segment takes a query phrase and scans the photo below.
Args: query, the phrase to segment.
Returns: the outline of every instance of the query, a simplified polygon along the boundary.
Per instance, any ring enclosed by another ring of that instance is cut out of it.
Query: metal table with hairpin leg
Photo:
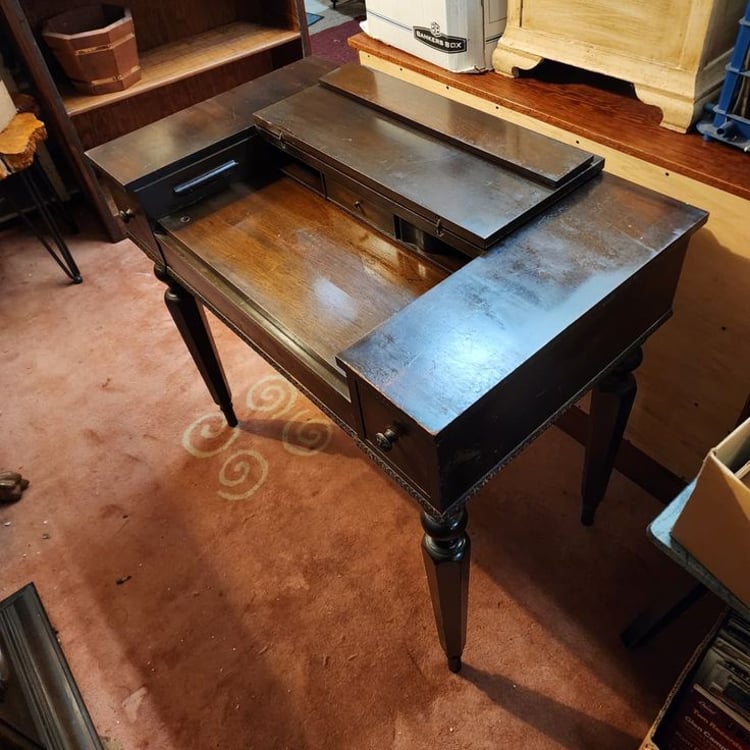
[[[4,190],[4,196],[24,223],[34,234],[72,282],[81,283],[82,277],[74,259],[60,231],[50,206],[56,199],[36,161],[37,146],[47,137],[45,125],[31,112],[19,112],[0,133],[0,186],[14,176],[21,182],[33,205],[33,209],[27,208],[14,198],[11,190]],[[42,219],[43,231],[31,219],[29,215],[34,208]]]

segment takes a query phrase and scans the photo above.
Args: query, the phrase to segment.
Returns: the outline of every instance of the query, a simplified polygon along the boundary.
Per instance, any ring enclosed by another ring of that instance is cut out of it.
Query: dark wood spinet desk
[[[422,548],[440,640],[452,670],[459,670],[465,640],[469,565],[466,500],[526,444],[588,390],[592,390],[590,429],[583,476],[583,523],[590,524],[606,487],[635,393],[633,371],[640,362],[640,344],[668,318],[689,237],[706,219],[706,213],[599,172],[601,160],[529,135],[514,126],[498,134],[480,114],[430,94],[416,93],[357,67],[334,79],[346,92],[310,88],[329,66],[310,58],[90,151],[89,157],[109,185],[133,238],[156,263],[157,275],[169,285],[165,300],[214,398],[232,425],[236,424],[229,391],[202,311],[205,305],[331,415],[372,458],[421,504],[424,533]],[[437,126],[432,131],[416,105],[426,95]],[[511,218],[495,232],[494,204]],[[531,193],[543,196],[535,209],[518,208]],[[377,524],[377,508],[366,508],[362,519]],[[441,202],[446,212],[435,216],[430,207]],[[539,154],[547,149],[557,158],[539,161]],[[531,174],[530,183],[517,182],[524,169]],[[491,209],[476,217],[479,204]]]

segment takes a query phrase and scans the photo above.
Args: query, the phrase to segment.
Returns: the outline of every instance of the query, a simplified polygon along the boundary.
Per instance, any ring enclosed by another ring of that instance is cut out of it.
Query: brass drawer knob
[[[119,211],[119,218],[125,223],[127,223],[136,216],[134,212],[131,208],[127,208]]]
[[[398,433],[393,428],[389,427],[383,432],[376,433],[375,437],[375,441],[378,447],[384,452],[389,452],[398,438]]]

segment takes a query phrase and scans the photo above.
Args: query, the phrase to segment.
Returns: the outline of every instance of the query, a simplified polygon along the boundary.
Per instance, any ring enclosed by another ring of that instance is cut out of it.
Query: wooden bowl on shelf
[[[84,93],[99,94],[123,90],[140,80],[141,71],[132,15],[129,9],[113,5],[91,5],[72,9],[48,19],[42,27],[42,36],[76,89]]]

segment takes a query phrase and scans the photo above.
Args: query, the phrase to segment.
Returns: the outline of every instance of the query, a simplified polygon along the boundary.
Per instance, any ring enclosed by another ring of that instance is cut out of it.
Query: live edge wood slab
[[[12,174],[24,170],[31,166],[39,143],[43,142],[47,136],[45,125],[31,112],[24,112],[16,115],[0,133],[0,180]]]
[[[590,525],[606,487],[634,396],[641,344],[669,315],[689,236],[705,221],[707,213],[602,173],[600,157],[544,139],[525,150],[537,137],[509,124],[501,136],[470,111],[430,94],[420,114],[397,102],[425,100],[410,86],[353,65],[334,72],[322,61],[307,59],[90,151],[88,156],[109,186],[135,241],[156,263],[157,275],[168,284],[166,302],[214,398],[231,425],[236,425],[229,389],[202,311],[207,306],[315,401],[422,506],[422,548],[440,641],[452,670],[459,670],[465,641],[469,562],[466,502],[477,489],[583,393],[592,390],[590,433],[584,466],[582,522]]]

